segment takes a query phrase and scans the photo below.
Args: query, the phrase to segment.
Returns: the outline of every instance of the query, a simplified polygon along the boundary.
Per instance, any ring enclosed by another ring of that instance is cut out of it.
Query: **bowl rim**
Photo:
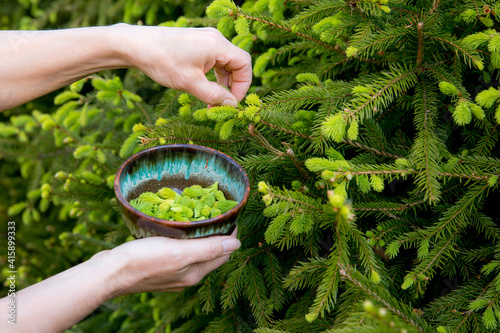
[[[115,195],[120,203],[133,212],[140,218],[144,218],[152,222],[171,227],[177,228],[181,227],[190,228],[205,226],[215,224],[220,220],[224,219],[228,215],[237,214],[237,212],[245,206],[250,194],[250,184],[248,176],[245,170],[230,156],[215,149],[199,145],[189,144],[167,144],[148,148],[130,156],[120,166],[115,174],[114,187]],[[146,214],[132,207],[124,197],[121,190],[120,183],[120,176],[124,168],[134,160],[147,153],[152,151],[175,147],[178,148],[186,148],[197,151],[203,151],[226,159],[233,165],[239,169],[243,176],[245,184],[245,192],[242,198],[237,205],[225,213],[212,218],[198,221],[176,221],[160,219]]]

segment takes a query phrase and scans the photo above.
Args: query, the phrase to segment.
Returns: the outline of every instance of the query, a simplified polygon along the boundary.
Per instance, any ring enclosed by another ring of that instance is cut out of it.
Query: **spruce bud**
[[[335,173],[332,171],[328,170],[324,170],[321,175],[322,179],[328,180],[333,178],[335,177]]]
[[[258,191],[262,193],[266,193],[270,190],[269,189],[267,185],[264,181],[260,181],[258,184]]]
[[[384,308],[380,308],[378,311],[378,315],[382,318],[386,317],[387,313],[387,310]]]
[[[70,212],[70,216],[74,217],[78,215],[77,214],[79,210],[80,209],[74,208],[72,208]]]
[[[41,188],[42,191],[45,191],[50,192],[52,189],[50,185],[46,183],[44,183]]]
[[[348,219],[349,219],[350,215],[351,212],[350,207],[346,206],[342,206],[340,209],[339,213],[340,213],[343,218]]]
[[[341,196],[337,194],[336,194],[331,190],[330,189],[327,193],[328,198],[330,203],[333,207],[338,208],[342,207],[343,209],[342,205],[344,204],[344,198]]]
[[[57,126],[53,119],[46,119],[42,124],[42,128],[45,130],[49,130]]]
[[[73,143],[74,141],[75,140],[71,137],[65,137],[62,142],[65,144]]]
[[[67,178],[67,173],[63,172],[64,171],[61,171],[57,172],[54,176],[55,179],[59,180],[63,180]]]
[[[311,323],[312,322],[318,317],[318,314],[316,313],[308,313],[310,314],[306,314],[305,318],[307,322]]]
[[[160,118],[157,119],[155,123],[158,126],[164,126],[169,123],[169,121],[165,119],[160,117]]]
[[[145,127],[142,123],[138,123],[134,125],[132,129],[134,133],[142,132],[143,131],[147,130],[146,125]]]
[[[64,187],[63,187],[66,192],[69,192],[70,188],[71,181],[70,179],[66,179],[66,183],[65,181]]]
[[[372,301],[368,300],[365,300],[363,303],[363,307],[366,312],[370,313],[374,313],[376,309]]]
[[[262,199],[263,201],[266,205],[267,206],[269,206],[272,202],[272,198],[269,194],[265,194],[267,195],[264,195]]]

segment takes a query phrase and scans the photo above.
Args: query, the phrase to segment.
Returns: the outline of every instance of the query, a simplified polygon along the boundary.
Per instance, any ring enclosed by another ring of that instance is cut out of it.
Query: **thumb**
[[[204,75],[197,80],[192,81],[192,84],[189,90],[189,92],[202,101],[207,104],[212,105],[228,105],[236,107],[238,106],[238,102],[235,96],[231,92],[227,90],[221,85],[215,82],[209,81]]]
[[[192,263],[211,261],[227,255],[235,251],[241,246],[241,242],[237,238],[230,236],[215,236],[206,238],[196,239],[184,240],[184,244],[185,252],[188,252],[185,257]]]

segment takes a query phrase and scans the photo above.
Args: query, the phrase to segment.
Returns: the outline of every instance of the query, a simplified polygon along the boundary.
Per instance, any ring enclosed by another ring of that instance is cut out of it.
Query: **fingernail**
[[[241,245],[241,243],[238,239],[234,238],[229,238],[231,239],[227,239],[222,242],[223,252],[224,255],[231,253],[238,249]]]
[[[238,105],[237,101],[230,99],[225,99],[222,103],[222,105],[227,105],[235,107],[239,106]]]

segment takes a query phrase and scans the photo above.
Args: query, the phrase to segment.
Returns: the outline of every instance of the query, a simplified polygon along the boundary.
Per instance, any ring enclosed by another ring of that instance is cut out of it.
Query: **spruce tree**
[[[73,229],[59,236],[67,247],[80,241],[83,258],[97,249],[113,247],[128,238],[117,211],[110,185],[117,166],[127,157],[143,148],[172,143],[195,143],[220,150],[237,159],[252,179],[252,194],[238,228],[243,245],[225,265],[205,277],[199,284],[180,293],[145,293],[107,302],[94,316],[76,326],[73,331],[89,331],[101,324],[113,331],[198,332],[496,332],[500,327],[500,231],[499,188],[500,166],[498,129],[500,122],[498,79],[500,64],[500,25],[495,1],[343,1],[339,0],[301,1],[246,1],[239,7],[229,0],[215,0],[206,8],[207,17],[190,20],[182,17],[167,24],[214,25],[233,43],[253,54],[255,79],[247,97],[237,107],[207,107],[188,94],[155,86],[137,71],[93,76],[74,84],[56,95],[57,112],[35,112],[27,117],[16,116],[3,125],[11,153],[25,140],[49,140],[69,157],[64,165],[53,163],[43,169],[44,187],[36,181],[30,198],[10,207],[12,215],[29,215],[36,222],[33,203],[49,201],[58,205],[59,213],[76,216]]]
[[[350,331],[362,327],[364,331],[456,331],[463,332],[497,330],[497,321],[495,245],[499,234],[497,209],[500,161],[497,153],[499,112],[496,107],[499,91],[493,87],[498,67],[495,4],[486,2],[480,7],[476,3],[379,1],[247,2],[240,8],[230,1],[218,0],[207,8],[208,17],[219,19],[218,28],[237,45],[254,54],[254,82],[251,93],[240,106],[199,109],[187,104],[164,126],[149,127],[141,136],[148,147],[173,139],[180,130],[191,132],[185,139],[223,149],[240,160],[258,188],[239,227],[244,246],[217,274],[215,281],[227,281],[219,287],[221,316],[206,331],[220,332],[226,326],[237,332],[238,321],[228,314],[235,312],[243,319],[250,310],[258,332]],[[200,292],[207,311],[218,311],[209,280],[205,280]],[[443,281],[457,281],[451,293],[443,292]]]

